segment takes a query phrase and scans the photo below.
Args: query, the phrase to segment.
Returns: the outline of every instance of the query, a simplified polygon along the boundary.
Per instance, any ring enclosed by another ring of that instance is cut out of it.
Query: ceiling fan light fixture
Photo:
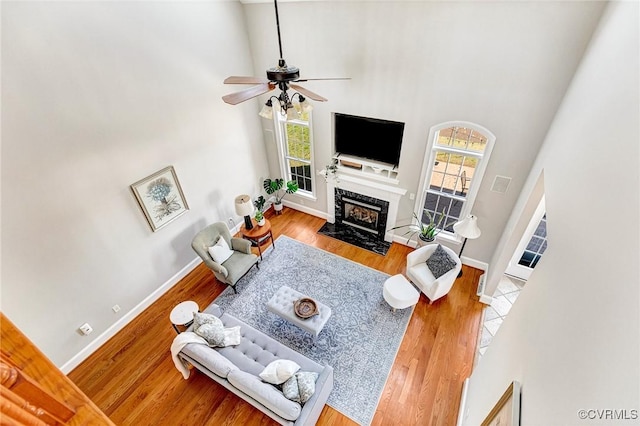
[[[299,102],[300,111],[304,113],[305,112],[309,112],[313,110],[313,107],[310,102],[309,102],[302,96],[300,96],[300,104]]]
[[[286,114],[287,120],[293,120],[301,118],[298,112],[298,111],[290,101],[286,106]]]
[[[261,110],[259,114],[259,116],[260,116],[267,119],[272,119],[273,115],[273,105],[271,99],[269,99],[265,104]]]
[[[326,78],[300,79],[300,71],[298,67],[287,64],[283,56],[282,44],[277,0],[273,0],[274,4],[280,58],[276,67],[268,68],[266,71],[267,79],[256,77],[233,76],[229,77],[224,80],[224,84],[255,84],[255,86],[222,97],[223,101],[229,104],[234,105],[264,94],[273,90],[278,87],[282,92],[279,98],[282,115],[286,114],[289,101],[286,91],[290,89],[300,91],[313,100],[321,102],[327,101],[327,99],[304,88],[294,83],[312,80],[340,80],[349,78]],[[308,107],[303,98],[300,94],[300,102],[304,104],[303,108],[308,111]]]

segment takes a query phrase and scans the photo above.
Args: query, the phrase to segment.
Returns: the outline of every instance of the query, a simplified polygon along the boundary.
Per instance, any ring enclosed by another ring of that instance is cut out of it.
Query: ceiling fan
[[[271,107],[271,99],[276,98],[279,102],[282,109],[285,114],[289,108],[293,108],[291,101],[295,95],[298,95],[300,103],[305,101],[304,95],[313,100],[322,102],[327,101],[327,99],[295,83],[313,80],[346,80],[349,78],[319,78],[311,79],[307,78],[301,79],[299,69],[294,66],[288,65],[283,57],[278,11],[277,0],[274,0],[274,2],[280,58],[277,66],[266,70],[266,78],[241,76],[230,76],[224,80],[224,84],[253,84],[250,88],[229,94],[222,97],[223,101],[231,105],[235,105],[250,99],[272,91],[277,87],[281,90],[279,97],[272,96],[266,104]],[[290,89],[297,91],[290,98],[286,91]]]

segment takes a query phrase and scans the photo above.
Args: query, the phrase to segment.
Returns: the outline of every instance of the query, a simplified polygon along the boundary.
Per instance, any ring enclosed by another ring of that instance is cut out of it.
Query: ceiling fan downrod
[[[274,4],[276,19],[277,31],[279,48],[280,60],[280,66],[282,67],[286,67],[286,63],[284,63],[282,47],[280,29],[279,16],[278,11],[277,0],[274,0]]]

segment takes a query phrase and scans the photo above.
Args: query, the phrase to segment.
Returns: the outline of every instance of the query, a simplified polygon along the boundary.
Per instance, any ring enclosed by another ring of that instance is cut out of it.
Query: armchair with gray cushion
[[[256,255],[251,253],[251,242],[240,238],[232,237],[228,228],[224,222],[218,222],[208,226],[196,234],[192,241],[192,247],[196,253],[200,256],[205,264],[214,274],[218,280],[232,287],[237,294],[235,286],[238,280],[244,276],[255,264],[259,270],[258,259]],[[218,242],[219,238],[223,238],[234,253],[221,264],[215,262],[207,250]]]
[[[447,294],[451,289],[461,269],[461,262],[455,252],[447,247],[442,246],[440,253],[445,253],[449,257],[443,261],[435,257],[428,262],[428,261],[434,254],[440,244],[430,244],[419,248],[408,254],[407,258],[406,273],[409,278],[427,297],[431,303]],[[442,263],[449,263],[447,266]]]

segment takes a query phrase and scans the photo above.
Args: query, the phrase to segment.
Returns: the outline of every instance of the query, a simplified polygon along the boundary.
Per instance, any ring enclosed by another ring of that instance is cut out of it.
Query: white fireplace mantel
[[[394,186],[388,185],[379,182],[341,173],[336,173],[336,179],[331,178],[327,179],[327,210],[329,223],[335,223],[335,189],[338,188],[389,202],[389,207],[386,224],[385,241],[392,242],[394,233],[389,229],[395,225],[400,201],[401,197],[405,195],[408,190]]]

